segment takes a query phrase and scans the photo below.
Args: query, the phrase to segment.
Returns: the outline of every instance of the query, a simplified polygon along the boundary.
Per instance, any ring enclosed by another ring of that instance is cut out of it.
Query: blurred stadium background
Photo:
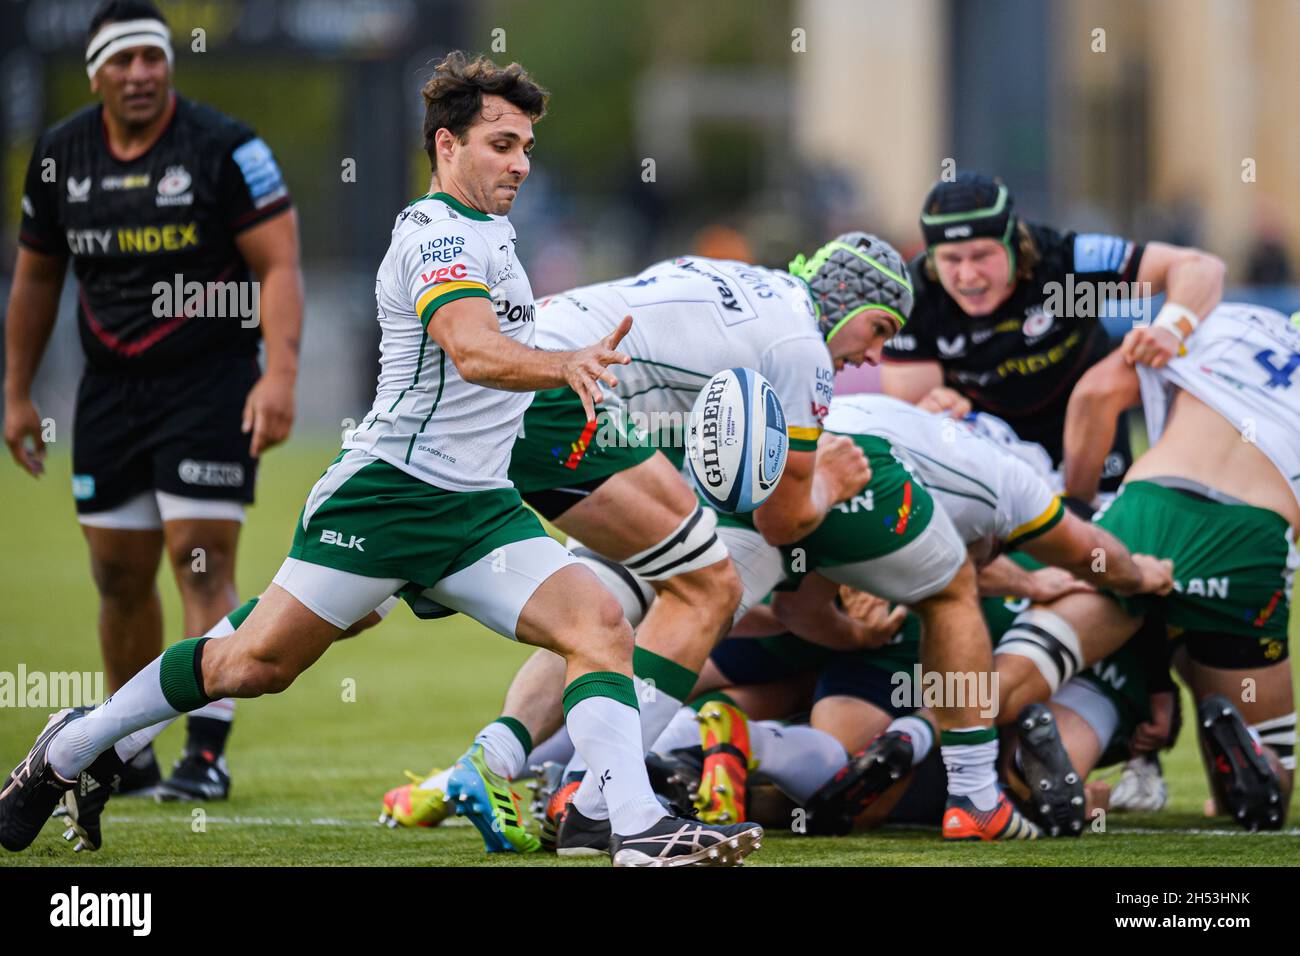
[[[528,183],[511,215],[537,296],[638,271],[655,259],[690,250],[777,266],[840,231],[865,227],[911,254],[919,249],[918,206],[945,161],[1004,177],[1027,219],[1204,247],[1229,262],[1229,295],[1292,311],[1300,307],[1294,264],[1300,252],[1300,130],[1293,99],[1300,86],[1300,0],[743,0],[616,2],[585,0],[158,0],[174,31],[177,90],[254,125],[276,153],[301,216],[307,312],[296,431],[288,446],[268,453],[240,552],[239,589],[251,595],[275,573],[304,494],[336,450],[340,433],[370,405],[379,352],[372,286],[395,213],[429,184],[418,90],[432,63],[453,47],[521,61],[554,93]],[[523,652],[460,618],[431,629],[401,611],[383,627],[384,653],[372,653],[365,639],[337,648],[288,692],[296,703],[243,703],[231,751],[238,803],[222,813],[251,824],[204,862],[427,862],[427,843],[380,834],[367,822],[404,765],[423,771],[429,758],[452,759],[494,710]],[[68,488],[72,404],[81,365],[70,281],[34,396],[59,426],[47,476],[35,484],[10,463],[0,465],[0,653],[32,670],[99,669],[94,594]],[[22,179],[36,138],[47,125],[91,101],[81,60],[92,0],[0,0],[0,303],[6,302],[15,254]],[[1165,814],[1129,822],[1127,837],[1056,844],[1051,855],[1002,846],[967,862],[1154,864],[1287,862],[1281,842],[1195,834],[1205,793],[1193,738],[1186,733],[1168,765],[1175,802]],[[173,836],[191,825],[188,810],[130,806],[109,812],[122,837],[104,863],[195,863]],[[798,862],[885,863],[948,862],[932,834],[903,834],[900,842],[831,847],[815,840]],[[34,708],[0,725],[0,756],[16,760],[45,715]],[[470,832],[427,833],[454,863],[483,859]],[[175,586],[163,581],[168,636],[181,636]],[[356,702],[337,720],[340,681],[356,680]],[[52,833],[22,862],[38,863],[54,854]],[[790,843],[773,843],[770,862],[795,862]],[[841,387],[872,388],[875,375],[865,369]],[[169,763],[180,735],[162,738],[159,757]]]
[[[1300,307],[1294,264],[1300,252],[1300,123],[1295,121],[1293,94],[1300,86],[1300,1],[1277,0],[713,0],[705,11],[687,0],[606,3],[588,0],[161,0],[175,36],[177,89],[255,125],[279,158],[301,215],[307,308],[304,373],[299,388],[299,432],[331,433],[368,406],[378,359],[372,283],[396,211],[428,187],[427,159],[420,148],[419,87],[435,59],[458,46],[524,62],[554,93],[529,181],[512,215],[537,296],[638,271],[655,259],[691,250],[782,266],[796,252],[850,227],[874,230],[910,254],[919,248],[918,209],[945,159],[1005,178],[1026,218],[1205,247],[1228,260],[1233,294],[1291,311]],[[48,124],[91,101],[81,63],[92,0],[0,0],[0,77],[3,87],[0,285],[7,286],[14,260],[21,182],[35,139]],[[66,421],[80,361],[69,296],[35,393],[43,413]],[[355,160],[355,182],[343,181],[347,159]]]

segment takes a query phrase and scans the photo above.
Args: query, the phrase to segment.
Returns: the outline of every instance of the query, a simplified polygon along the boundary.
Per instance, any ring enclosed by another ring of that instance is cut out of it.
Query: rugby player
[[[801,255],[787,272],[689,255],[655,264],[636,276],[565,292],[542,301],[537,310],[538,344],[557,350],[612,333],[629,310],[637,321],[622,346],[631,359],[596,418],[568,390],[540,391],[527,412],[511,458],[510,477],[527,503],[590,550],[625,567],[650,583],[656,598],[637,630],[634,664],[646,751],[681,707],[711,649],[747,605],[733,562],[747,557],[729,553],[715,534],[716,513],[702,507],[681,474],[684,428],[697,393],[715,372],[744,365],[764,374],[784,405],[791,445],[783,479],[753,515],[754,525],[769,542],[794,542],[816,528],[831,505],[844,500],[870,477],[865,457],[848,438],[821,437],[821,422],[832,396],[834,372],[846,364],[877,363],[884,342],[897,332],[911,303],[901,257],[887,243],[863,233],[849,233],[829,242],[807,260]],[[476,737],[497,777],[498,806],[509,805],[507,780],[522,773],[534,740],[546,740],[559,726],[563,675],[553,657],[538,654],[519,672],[507,695],[503,714]],[[578,811],[561,830],[558,846],[562,853],[598,852],[608,838],[594,779],[579,788],[580,761],[571,767]],[[405,823],[434,821],[445,812],[446,773],[432,773],[420,788],[399,787],[384,796],[384,817]],[[497,301],[497,311],[508,318],[519,311],[510,301]],[[507,822],[484,821],[481,828],[500,833]]]
[[[84,65],[98,101],[43,133],[33,153],[24,187],[20,244],[7,314],[4,437],[16,462],[36,477],[44,471],[41,415],[31,399],[32,382],[51,333],[69,258],[78,283],[78,326],[86,363],[75,401],[72,490],[100,601],[99,632],[109,691],[114,693],[162,650],[163,622],[155,578],[165,552],[180,592],[185,636],[202,635],[239,603],[234,583],[236,552],[245,506],[252,502],[258,458],[290,434],[303,306],[296,216],[271,150],[248,126],[175,93],[169,27],[149,0],[106,0],[95,9],[88,32]],[[231,779],[223,754],[233,715],[233,701],[219,697],[189,716],[186,746],[170,777],[157,792],[165,798],[225,799]],[[125,790],[150,791],[161,779],[151,748],[144,749],[126,777]],[[258,340],[265,342],[266,368],[258,369]]]
[[[973,430],[885,396],[860,395],[836,398],[826,424],[829,431],[851,436],[872,459],[873,480],[846,504],[835,507],[817,531],[799,545],[807,574],[791,575],[771,601],[774,615],[793,635],[821,645],[847,650],[884,644],[903,622],[898,610],[881,625],[836,605],[843,587],[880,594],[913,607],[920,621],[877,652],[835,655],[819,676],[812,725],[833,735],[851,752],[882,731],[911,737],[900,772],[924,759],[933,736],[908,715],[917,707],[891,707],[896,672],[910,674],[924,652],[923,632],[936,625],[927,599],[897,600],[904,580],[925,586],[931,570],[908,553],[906,532],[900,549],[893,540],[912,487],[908,522],[947,521],[966,552],[982,564],[1002,550],[1019,549],[1096,585],[1102,582],[1128,594],[1168,588],[1168,567],[1153,559],[1130,554],[1109,535],[1066,510],[1043,476],[1019,457]],[[718,748],[717,774],[707,758],[701,788],[705,817],[738,819],[749,752],[740,734],[755,742],[763,735],[745,732],[723,704],[700,712],[704,732]],[[724,674],[756,673],[753,640],[730,640],[721,645],[712,660]],[[1044,584],[1024,572],[1000,575],[988,586],[1012,594],[1018,585],[1058,593],[1062,584],[1053,579]],[[969,836],[964,802],[953,798],[945,815],[945,834]],[[827,759],[820,781],[793,789],[801,798],[812,793],[842,766],[833,747],[818,747]],[[807,736],[782,732],[766,741],[768,754],[809,744]],[[873,765],[884,750],[897,750],[891,737],[859,757],[859,771]],[[1098,548],[1110,554],[1110,573],[1102,574],[1092,565]],[[880,793],[855,781],[858,801],[864,805]],[[807,803],[829,813],[830,794]],[[746,531],[727,528],[727,545]],[[997,687],[990,687],[989,711],[997,705]],[[733,745],[740,759],[728,760],[726,744]],[[956,577],[945,558],[939,572]],[[890,712],[902,719],[890,725]],[[1000,722],[1010,716],[998,709]]]
[[[1129,332],[1120,350],[1087,372],[1072,395],[1066,422],[1065,471],[1067,490],[1083,498],[1095,492],[1100,471],[1098,448],[1106,447],[1120,411],[1141,402],[1153,446],[1131,467],[1120,493],[1096,521],[1127,545],[1170,557],[1175,567],[1175,591],[1162,599],[1117,598],[1128,614],[1162,613],[1174,651],[1174,662],[1198,701],[1198,725],[1206,767],[1218,808],[1246,827],[1277,829],[1283,824],[1293,782],[1296,721],[1287,632],[1300,529],[1300,343],[1300,328],[1272,309],[1226,302],[1199,324],[1182,317]],[[1076,603],[1070,624],[1082,635],[1106,612]],[[1025,672],[1026,682],[1043,690],[1044,677]]]
[[[505,636],[550,649],[565,660],[564,712],[567,731],[600,784],[612,833],[608,849],[615,866],[733,865],[760,846],[761,827],[712,826],[668,816],[650,788],[642,756],[637,701],[631,680],[632,633],[615,600],[571,554],[547,535],[506,478],[510,449],[534,390],[568,386],[590,404],[602,398],[598,382],[614,380],[606,367],[628,361],[616,348],[632,324],[627,317],[608,335],[575,351],[533,349],[533,325],[495,312],[492,301],[510,301],[531,312],[533,302],[527,276],[514,254],[515,234],[506,216],[529,170],[534,123],[544,112],[548,94],[516,63],[505,68],[453,51],[423,88],[425,148],[433,170],[430,192],[400,213],[375,286],[382,336],[380,377],[373,409],[308,495],[287,560],[247,617],[229,637],[185,640],[168,650],[88,716],[68,710],[54,716],[0,793],[0,844],[13,851],[29,845],[61,796],[75,806],[91,788],[74,785],[87,767],[94,781],[109,780],[121,767],[121,739],[223,695],[250,697],[282,691],[340,635],[398,591],[417,591],[429,601],[468,614]],[[481,748],[472,748],[449,781],[449,798],[475,809],[471,819],[489,819]]]
[[[1200,251],[1156,242],[1142,244],[1114,235],[1061,232],[1042,224],[1025,223],[1016,215],[1010,191],[1004,184],[977,173],[960,173],[953,182],[936,182],[926,198],[919,223],[928,249],[909,263],[917,301],[907,331],[886,346],[881,388],[889,395],[962,414],[974,409],[1002,417],[1022,439],[1040,443],[1059,464],[1067,401],[1081,375],[1110,351],[1108,337],[1097,316],[1112,291],[1126,297],[1167,293],[1161,316],[1201,318],[1220,300],[1225,266],[1219,259]],[[1114,488],[1130,461],[1126,433],[1121,433],[1105,464],[1106,487]]]

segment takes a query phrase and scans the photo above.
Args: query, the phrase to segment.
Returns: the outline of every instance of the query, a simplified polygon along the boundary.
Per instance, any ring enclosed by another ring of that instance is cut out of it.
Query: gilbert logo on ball
[[[690,472],[700,493],[716,509],[730,513],[747,513],[758,507],[776,487],[784,471],[789,445],[784,413],[779,398],[764,377],[750,368],[736,367],[715,374],[698,394],[690,416],[686,445]]]

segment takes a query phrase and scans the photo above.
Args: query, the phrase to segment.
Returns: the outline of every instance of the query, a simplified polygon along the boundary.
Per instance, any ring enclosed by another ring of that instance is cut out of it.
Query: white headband
[[[169,66],[173,63],[173,52],[170,41],[170,29],[157,19],[138,19],[110,23],[97,32],[88,44],[85,57],[87,74],[92,80],[100,67],[110,58],[123,49],[140,46],[158,47],[165,53]]]

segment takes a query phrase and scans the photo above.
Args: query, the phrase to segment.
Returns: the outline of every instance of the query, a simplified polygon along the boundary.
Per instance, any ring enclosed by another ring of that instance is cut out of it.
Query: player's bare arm
[[[938,361],[894,361],[883,362],[881,369],[881,388],[884,393],[916,405],[934,390],[941,387],[943,383],[943,369]]]
[[[847,651],[881,647],[901,629],[907,610],[901,606],[890,612],[885,601],[872,596],[856,605],[860,616],[851,616],[835,605],[840,586],[817,573],[809,573],[802,580],[797,591],[782,591],[774,594],[771,607],[776,618],[792,632],[807,641],[837,650]]]
[[[1166,292],[1168,302],[1174,303],[1192,311],[1200,318],[1204,318],[1221,300],[1226,272],[1226,264],[1216,256],[1194,248],[1182,247],[1159,242],[1151,242],[1146,245],[1136,278],[1139,283],[1149,283],[1153,293]]]
[[[767,500],[754,513],[754,525],[768,543],[777,546],[793,543],[810,534],[820,524],[829,508],[859,492],[871,479],[871,470],[863,451],[849,437],[825,434],[819,438],[817,452],[790,452],[782,480]]]
[[[1050,567],[1030,571],[1017,564],[1005,555],[1000,555],[977,571],[977,582],[981,596],[1019,597],[1042,603],[1049,602],[1065,594],[1077,591],[1093,590],[1091,585],[1079,579],[1069,572],[1060,568]]]
[[[259,283],[259,316],[266,357],[266,371],[248,395],[243,414],[243,431],[251,434],[251,454],[255,456],[287,439],[295,417],[294,398],[303,315],[303,282],[299,265],[297,215],[291,210],[247,230],[236,238],[235,244]]]
[[[1125,595],[1144,593],[1167,594],[1172,587],[1172,566],[1170,562],[1133,554],[1113,535],[1096,525],[1067,512],[1061,522],[1047,532],[1023,544],[1021,548],[1037,560],[1065,570],[1094,585]]]
[[[16,462],[33,476],[38,477],[43,473],[45,449],[41,434],[40,415],[31,397],[31,386],[55,324],[59,299],[67,264],[66,257],[45,255],[25,248],[19,248],[5,321],[4,438]]]
[[[598,383],[614,387],[618,381],[607,366],[629,364],[630,358],[616,349],[631,327],[632,319],[628,315],[613,332],[592,345],[579,350],[551,352],[527,347],[513,341],[500,332],[497,319],[488,301],[481,298],[467,298],[452,302],[438,310],[429,322],[428,334],[446,352],[466,380],[475,384],[511,391],[533,391],[568,386],[581,398],[589,421],[595,418],[595,405],[604,398]]]
[[[1104,459],[1113,442],[1120,413],[1141,401],[1137,372],[1127,362],[1118,350],[1090,369],[1080,380],[1071,394],[1065,420],[1063,473],[1065,477],[1065,494],[1086,502],[1091,502],[1098,492]]]

